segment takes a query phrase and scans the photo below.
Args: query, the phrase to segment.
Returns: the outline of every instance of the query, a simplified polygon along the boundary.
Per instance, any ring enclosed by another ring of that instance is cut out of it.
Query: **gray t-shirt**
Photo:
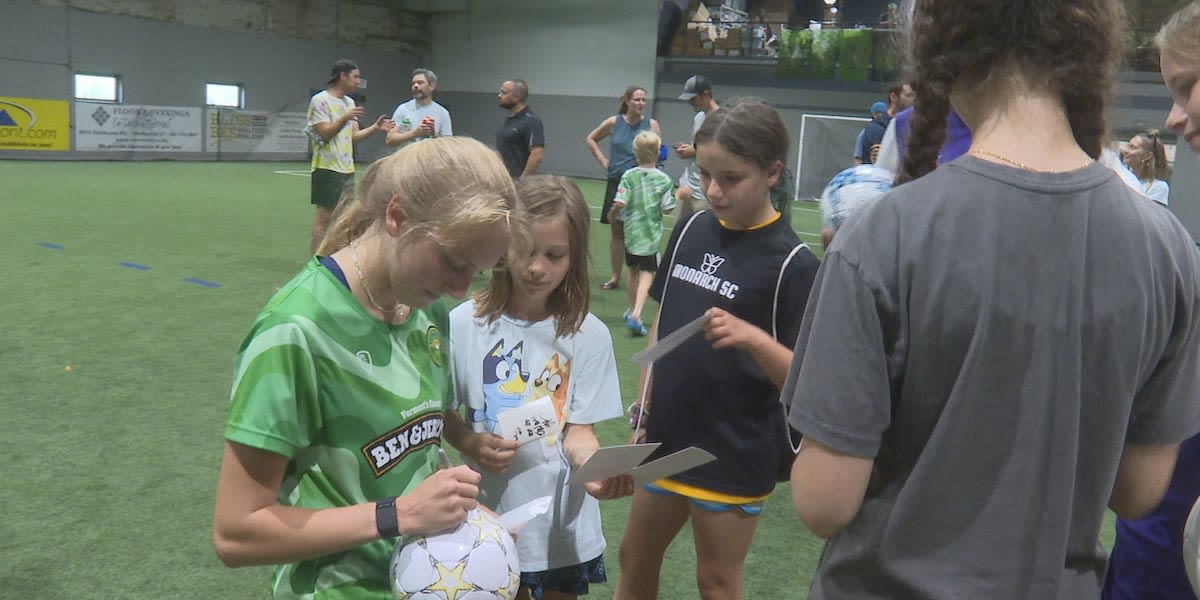
[[[687,164],[679,180],[679,184],[688,187],[691,191],[691,195],[693,199],[702,201],[706,200],[706,196],[700,182],[699,171],[694,156]],[[695,135],[703,124],[707,115],[704,111],[697,111],[693,120],[692,143],[694,144]]]
[[[1198,255],[1191,237],[1166,209],[1136,196],[1108,169],[1098,164],[1067,174],[1030,173],[965,156],[891,192],[855,215],[839,230],[817,275],[782,398],[791,405],[790,423],[810,439],[851,455],[875,459],[863,506],[848,527],[826,543],[809,598],[1039,599],[1098,598],[1106,560],[1097,538],[1124,444],[1177,443],[1200,430],[1200,371],[1198,367]]]
[[[434,130],[437,137],[445,137],[453,135],[450,113],[441,105],[434,101],[421,106],[414,98],[398,105],[392,116],[396,129],[400,132],[404,133],[420,127],[421,121],[426,117],[434,117]],[[401,148],[423,140],[426,136],[420,136],[398,146]]]

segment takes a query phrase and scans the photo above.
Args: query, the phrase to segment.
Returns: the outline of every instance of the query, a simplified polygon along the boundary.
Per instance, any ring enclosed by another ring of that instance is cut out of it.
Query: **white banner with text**
[[[184,107],[112,104],[76,102],[74,111],[75,133],[75,149],[81,151],[201,152],[201,131],[202,109],[198,107]]]
[[[308,153],[308,138],[304,132],[306,121],[306,114],[302,112],[289,112],[273,113],[258,111],[223,109],[208,109],[205,126],[205,148],[207,152],[254,153],[274,153],[293,154],[302,159]]]

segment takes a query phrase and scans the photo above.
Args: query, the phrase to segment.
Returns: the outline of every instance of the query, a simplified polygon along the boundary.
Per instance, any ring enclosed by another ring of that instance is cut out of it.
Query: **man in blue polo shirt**
[[[528,85],[523,79],[513,79],[503,82],[497,96],[499,106],[509,112],[497,135],[496,148],[513,179],[535,173],[544,156],[544,135],[542,122],[525,103],[528,95]]]

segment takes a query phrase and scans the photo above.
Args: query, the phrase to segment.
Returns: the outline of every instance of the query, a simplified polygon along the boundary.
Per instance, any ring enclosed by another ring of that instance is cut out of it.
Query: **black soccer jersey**
[[[663,443],[652,458],[695,445],[712,453],[718,460],[671,477],[678,482],[732,495],[759,496],[771,493],[777,480],[787,432],[777,388],[747,352],[740,349],[714,350],[702,335],[694,336],[652,365],[651,414],[646,426],[648,441]],[[794,343],[819,262],[806,246],[799,248],[780,277],[781,266],[792,251],[802,244],[793,230],[780,219],[759,228],[741,231],[723,228],[711,211],[702,211],[691,221],[678,222],[671,235],[662,267],[656,274],[649,294],[660,302],[658,340],[698,317],[711,307],[719,307],[775,336],[778,341],[791,349]]]

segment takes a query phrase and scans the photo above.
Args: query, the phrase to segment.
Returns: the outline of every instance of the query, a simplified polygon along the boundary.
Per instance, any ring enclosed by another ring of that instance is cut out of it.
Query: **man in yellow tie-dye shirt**
[[[353,185],[354,162],[352,145],[378,132],[388,132],[395,125],[384,115],[380,115],[373,124],[360,129],[358,120],[364,112],[349,95],[359,89],[360,73],[356,64],[346,58],[334,63],[326,89],[312,97],[308,107],[306,132],[309,134],[312,146],[311,203],[317,207],[311,229],[310,251],[314,252],[324,236],[334,209],[345,188]]]

